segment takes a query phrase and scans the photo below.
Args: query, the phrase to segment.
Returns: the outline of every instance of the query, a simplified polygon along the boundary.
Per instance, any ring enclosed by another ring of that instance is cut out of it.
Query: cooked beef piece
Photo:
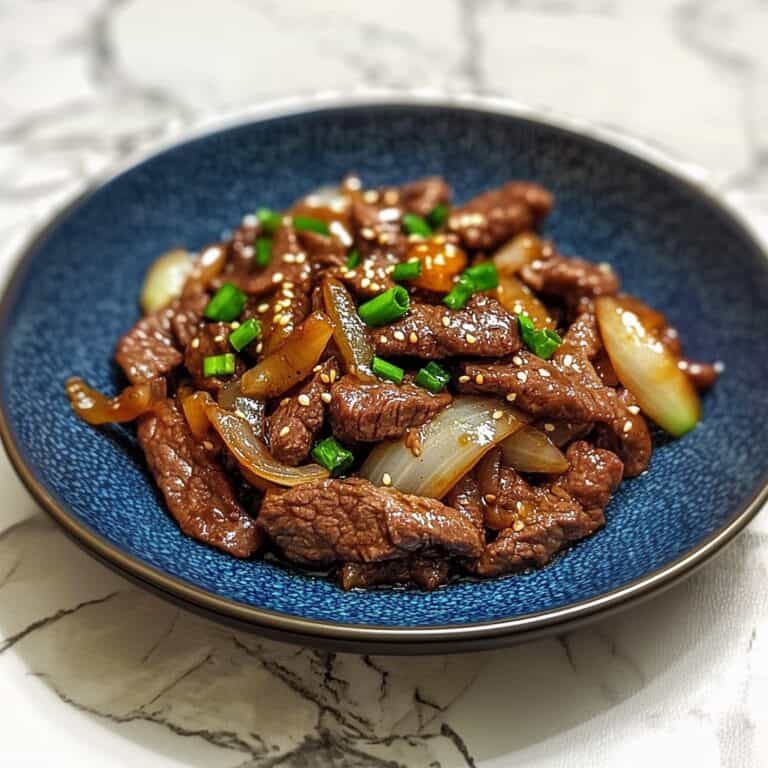
[[[622,462],[613,454],[580,441],[571,445],[566,454],[570,464],[569,470],[557,479],[540,486],[531,486],[510,468],[503,468],[495,502],[500,511],[498,517],[505,518],[509,525],[501,531],[496,539],[488,545],[473,568],[479,575],[492,576],[542,566],[569,541],[579,540],[599,529],[604,523],[604,507],[621,481]]]
[[[647,469],[652,453],[652,440],[648,426],[633,395],[626,389],[621,388],[617,390],[607,389],[611,393],[615,393],[615,411],[610,423],[596,426],[596,444],[618,454],[624,464],[625,477],[635,477]]]
[[[374,442],[403,436],[408,429],[422,425],[450,403],[452,399],[448,392],[434,394],[409,382],[405,382],[399,385],[388,381],[363,382],[351,375],[346,375],[336,382],[331,389],[331,400],[329,408],[330,423],[335,436],[344,443]]]
[[[460,479],[443,500],[445,504],[456,509],[471,521],[474,526],[483,533],[483,517],[481,493],[479,484],[473,472],[470,472]]]
[[[582,299],[587,299],[602,295],[614,295],[620,287],[618,277],[609,265],[590,262],[577,258],[567,258],[555,253],[550,258],[536,260],[521,269],[520,274],[529,287],[547,297],[560,300],[570,309],[575,310]]]
[[[428,216],[438,205],[451,203],[451,190],[447,183],[440,177],[432,176],[404,184],[399,191],[399,201],[404,211],[424,217]]]
[[[372,563],[346,563],[340,568],[339,581],[344,590],[385,585],[414,585],[426,591],[431,591],[446,583],[449,572],[449,563],[444,559],[424,557],[417,554],[406,558]]]
[[[443,307],[413,302],[409,311],[403,318],[382,328],[374,329],[373,334],[378,354],[384,356],[405,355],[428,359],[436,359],[459,355],[467,355],[475,357],[502,357],[516,352],[520,347],[517,319],[493,298],[479,293],[472,297],[462,310],[454,311]]]
[[[684,371],[693,384],[696,389],[700,391],[705,391],[711,388],[717,380],[720,374],[721,365],[692,361],[683,357],[679,363],[679,367]]]
[[[316,269],[343,266],[347,259],[347,249],[337,237],[333,237],[310,231],[300,231],[298,235],[299,241],[307,255],[310,265]]]
[[[199,331],[200,326],[203,321],[203,313],[210,299],[210,295],[206,293],[198,293],[193,295],[184,297],[173,305],[174,313],[171,322],[173,332],[180,347],[185,348]]]
[[[496,248],[515,235],[533,227],[548,213],[552,206],[552,195],[537,184],[525,182],[511,182],[502,187],[482,194],[474,198],[464,205],[453,210],[448,220],[448,229],[457,234],[467,248],[489,250]]]
[[[267,435],[271,452],[275,458],[284,463],[293,466],[300,464],[308,456],[317,435],[323,424],[326,405],[322,397],[328,393],[332,382],[338,375],[338,368],[335,359],[329,359],[322,364],[309,381],[296,394],[282,399],[276,409],[267,420]]]
[[[268,491],[265,495],[258,522],[289,559],[309,564],[326,564],[334,562],[374,562],[399,558],[409,553],[425,550],[451,555],[478,556],[482,549],[482,536],[462,514],[434,499],[403,494],[395,489],[379,487],[361,478],[318,480],[299,485],[286,491]]]
[[[396,255],[387,250],[379,248],[372,248],[368,254],[363,257],[357,266],[349,269],[342,267],[331,270],[327,273],[341,280],[358,298],[363,299],[371,298],[392,287],[394,283],[391,277],[391,272],[399,261]]]
[[[372,195],[378,195],[375,202],[366,202],[356,199],[351,208],[352,220],[356,235],[355,246],[364,257],[379,249],[385,249],[397,262],[406,253],[408,246],[408,236],[403,232],[401,223],[402,211],[396,201],[393,205],[384,201],[388,199],[396,199],[396,194],[389,198],[373,191]]]
[[[258,549],[264,536],[237,500],[230,478],[208,450],[194,439],[178,404],[172,400],[167,400],[152,413],[141,417],[138,428],[138,439],[154,477],[165,498],[169,511],[186,534],[238,557],[248,557]]]
[[[310,311],[311,300],[307,292],[288,280],[279,285],[271,296],[251,297],[243,313],[242,321],[253,317],[259,321],[262,330],[260,351],[267,355],[279,347],[307,317]],[[247,349],[251,357],[256,353],[257,344]]]
[[[233,351],[229,343],[228,338],[232,330],[231,325],[227,323],[207,323],[200,325],[198,333],[185,348],[184,359],[184,364],[193,379],[195,386],[199,389],[216,392],[225,384],[233,380],[233,376],[217,377],[204,377],[203,370],[205,357],[229,353]],[[239,377],[245,372],[246,366],[240,358],[236,355],[236,368],[234,376]]]
[[[182,363],[183,355],[176,347],[171,322],[176,310],[171,306],[148,315],[139,320],[118,342],[114,357],[132,384],[142,383],[159,376],[167,375]]]

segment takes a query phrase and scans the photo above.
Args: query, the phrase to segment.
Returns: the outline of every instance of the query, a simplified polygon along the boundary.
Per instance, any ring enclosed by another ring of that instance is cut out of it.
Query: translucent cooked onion
[[[319,361],[334,331],[334,327],[331,321],[324,313],[315,312],[276,350],[243,375],[240,384],[243,394],[263,399],[279,396],[311,374],[313,368]]]
[[[514,275],[524,266],[543,256],[547,245],[533,232],[524,232],[516,236],[511,240],[500,247],[493,256],[493,260],[500,275]]]
[[[333,338],[341,356],[341,360],[346,372],[356,374],[364,378],[373,378],[370,365],[375,349],[370,339],[367,327],[360,318],[354,300],[343,284],[333,278],[327,278],[323,283],[323,299],[326,311],[334,326]]]
[[[378,485],[389,484],[404,492],[441,499],[492,447],[508,437],[523,426],[514,409],[494,399],[478,397],[460,397],[421,428],[417,442],[410,435],[400,440],[383,442],[374,448],[362,466],[360,474]],[[414,452],[414,444],[418,445],[417,456]]]
[[[181,295],[187,280],[194,268],[194,263],[189,253],[181,249],[169,251],[156,259],[150,267],[145,276],[140,295],[140,304],[144,314],[150,314],[166,306]]]
[[[519,472],[558,474],[567,470],[569,465],[564,455],[545,433],[531,426],[525,425],[520,429],[500,444],[504,463]]]
[[[167,397],[165,378],[157,378],[145,383],[128,386],[117,396],[110,398],[87,385],[82,379],[73,376],[65,384],[65,390],[75,413],[90,425],[100,425],[110,423],[121,423],[131,421],[150,411],[160,402]]]
[[[198,391],[181,398],[182,409],[186,420],[192,434],[197,440],[203,440],[209,432],[210,426],[210,422],[208,418],[206,408],[208,404],[212,402],[211,396],[206,392]]]
[[[266,446],[253,432],[246,420],[226,410],[211,401],[205,408],[210,423],[225,443],[228,449],[248,476],[252,475],[269,483],[289,487],[316,480],[328,478],[329,472],[319,465],[312,464],[296,467],[286,465],[278,461],[271,455]]]
[[[546,307],[523,282],[513,275],[499,274],[499,284],[496,290],[498,300],[506,310],[514,314],[526,313],[533,321],[536,328],[541,329],[546,328],[554,330],[556,326],[555,322]]]
[[[700,418],[700,402],[697,392],[686,375],[678,366],[679,360],[633,310],[621,297],[599,297],[596,302],[596,314],[605,348],[619,380],[636,398],[642,410],[663,429],[675,436],[680,436],[691,430]]]

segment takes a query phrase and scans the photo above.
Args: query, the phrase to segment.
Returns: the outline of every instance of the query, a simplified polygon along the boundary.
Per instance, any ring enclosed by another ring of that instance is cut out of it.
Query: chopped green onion
[[[225,283],[219,289],[207,305],[204,311],[204,316],[209,319],[224,322],[230,322],[236,320],[240,315],[244,308],[247,301],[246,295],[234,285],[230,283]]]
[[[282,224],[282,217],[279,213],[267,208],[262,208],[257,211],[256,215],[260,223],[262,232],[269,235],[273,234],[277,228]]]
[[[380,326],[397,319],[408,311],[409,303],[409,294],[403,286],[394,286],[363,304],[358,309],[359,316],[368,326]]]
[[[429,237],[432,233],[431,228],[425,219],[417,215],[408,213],[402,217],[402,221],[405,228],[409,234],[417,235],[425,237]]]
[[[255,260],[258,267],[265,267],[271,262],[272,244],[272,239],[268,237],[258,237],[255,242],[255,251],[256,249]]]
[[[333,476],[341,473],[348,469],[354,463],[354,457],[353,453],[344,447],[334,437],[328,437],[318,442],[312,450],[312,457],[316,462],[330,471]]]
[[[346,261],[345,266],[348,269],[352,269],[358,266],[360,262],[361,258],[360,254],[358,250],[354,249],[349,254]]]
[[[497,287],[499,283],[498,273],[495,264],[490,262],[484,262],[468,268],[464,271],[464,275],[468,276],[474,284],[475,291],[480,291],[489,290]]]
[[[392,274],[392,278],[396,281],[409,280],[416,278],[421,274],[421,262],[417,259],[397,264]]]
[[[329,235],[330,232],[328,224],[321,220],[316,218],[300,216],[293,217],[294,228],[298,231],[310,231],[324,235]]]
[[[536,330],[533,322],[529,316],[522,314],[517,314],[521,334],[523,341],[530,350],[539,357],[543,359],[550,359],[559,346],[562,344],[562,338],[555,332],[549,329]]]
[[[226,353],[224,354],[205,357],[203,360],[203,373],[204,377],[210,377],[234,374],[236,365],[235,356],[233,353]]]
[[[250,318],[242,324],[229,335],[229,342],[234,349],[238,352],[242,351],[246,346],[261,335],[261,323],[255,318]]]
[[[371,367],[372,371],[381,378],[392,381],[398,384],[402,383],[405,373],[403,369],[381,358],[374,356],[372,360]]]
[[[448,206],[445,204],[439,204],[427,215],[427,220],[432,229],[436,230],[443,226],[448,218],[449,210]]]
[[[450,381],[450,373],[433,361],[428,363],[426,366],[419,370],[414,379],[415,384],[424,388],[435,394],[441,392]]]
[[[451,309],[456,310],[462,309],[474,292],[475,288],[473,281],[463,273],[447,295],[443,297],[443,303]]]

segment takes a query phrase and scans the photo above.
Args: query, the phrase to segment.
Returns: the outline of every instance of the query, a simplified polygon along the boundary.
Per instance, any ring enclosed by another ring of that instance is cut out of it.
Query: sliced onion
[[[206,436],[210,428],[210,422],[208,418],[206,409],[208,404],[212,403],[212,399],[210,393],[199,391],[185,397],[181,400],[183,413],[192,434],[198,440],[203,440]]]
[[[700,419],[700,401],[695,389],[686,375],[678,366],[678,359],[657,337],[622,298],[604,296],[596,300],[596,313],[604,345],[617,376],[621,383],[634,395],[643,411],[661,427],[674,436],[680,436],[691,430]]]
[[[441,498],[494,446],[522,427],[523,422],[518,419],[515,410],[494,399],[477,397],[459,397],[421,428],[419,456],[414,455],[412,440],[387,441],[376,446],[363,464],[360,474],[376,484],[383,485],[387,474],[393,486],[406,493]]]
[[[519,234],[498,249],[493,256],[493,260],[500,275],[514,275],[524,266],[543,256],[547,245],[533,232],[524,232]]]
[[[297,467],[289,466],[277,461],[270,453],[264,443],[255,436],[248,423],[240,417],[211,402],[205,408],[211,424],[222,439],[234,457],[247,474],[276,485],[291,487],[304,483],[327,478],[330,473],[318,464],[310,464]]]
[[[194,267],[184,288],[184,296],[191,296],[206,291],[214,279],[222,272],[227,260],[227,250],[222,244],[213,244],[204,248],[194,261]]]
[[[65,390],[75,413],[90,425],[100,425],[110,423],[122,423],[131,421],[152,410],[160,402],[167,398],[166,380],[162,378],[153,379],[145,383],[128,386],[117,396],[110,398],[87,385],[82,379],[73,376],[65,384]]]
[[[569,463],[561,451],[553,443],[545,433],[531,426],[525,425],[501,443],[501,450],[505,464],[520,472],[556,474],[562,473],[568,469]]]
[[[497,290],[497,298],[504,308],[515,315],[525,313],[532,319],[537,329],[547,328],[554,330],[556,324],[546,307],[521,280],[512,275],[499,274],[499,284]]]
[[[241,389],[244,394],[266,399],[280,395],[310,375],[314,366],[318,363],[334,331],[334,327],[330,319],[322,312],[315,312],[276,350],[244,374],[241,379]]]
[[[140,295],[140,304],[144,314],[150,314],[166,306],[181,295],[187,280],[194,268],[194,263],[189,253],[182,249],[167,251],[153,262],[145,276]]]
[[[334,325],[333,339],[338,349],[346,372],[356,374],[362,378],[374,378],[370,368],[375,349],[370,339],[367,327],[360,318],[354,300],[343,284],[334,278],[326,278],[322,286],[325,309]]]

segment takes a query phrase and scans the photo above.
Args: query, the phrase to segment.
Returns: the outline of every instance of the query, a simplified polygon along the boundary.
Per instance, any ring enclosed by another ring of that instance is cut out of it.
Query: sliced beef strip
[[[237,500],[231,481],[223,468],[203,445],[195,441],[178,404],[172,400],[168,400],[157,407],[156,412],[141,417],[138,427],[138,439],[153,475],[165,498],[170,513],[186,534],[238,557],[248,557],[258,550],[264,535]]]
[[[210,295],[206,293],[197,293],[190,296],[183,297],[180,301],[174,304],[174,314],[171,321],[172,329],[176,339],[181,348],[185,348],[199,331],[200,326],[203,321],[203,313],[210,299]]]
[[[437,359],[460,355],[479,357],[502,357],[516,352],[520,347],[517,319],[490,296],[479,293],[470,299],[462,310],[453,311],[441,306],[436,306],[420,303],[412,303],[408,313],[401,319],[384,327],[374,329],[373,336],[378,354],[382,356],[405,355],[428,359]]]
[[[431,558],[418,555],[414,555],[407,558],[371,563],[346,563],[340,568],[339,581],[344,590],[386,585],[416,586],[426,591],[432,591],[447,582],[449,571],[449,562],[442,558]]]
[[[451,189],[442,177],[430,176],[404,184],[399,190],[399,200],[401,205],[406,212],[413,213],[422,217],[428,216],[438,205],[451,203]]]
[[[401,220],[403,211],[396,202],[392,204],[384,203],[385,197],[376,192],[370,194],[377,195],[376,202],[367,202],[363,199],[354,201],[351,210],[353,227],[356,235],[355,242],[356,247],[364,257],[377,250],[385,250],[398,262],[405,254],[408,247],[408,236],[403,232]],[[369,193],[363,193],[365,198]],[[391,198],[396,199],[396,195]]]
[[[167,375],[182,363],[183,356],[177,347],[171,324],[176,309],[173,305],[141,318],[118,342],[114,357],[132,384],[144,383],[155,377]]]
[[[331,383],[339,374],[335,359],[329,359],[323,363],[306,384],[294,395],[284,398],[267,420],[267,435],[272,455],[280,461],[291,466],[296,466],[306,459],[309,454],[315,439],[324,422],[326,405],[322,397],[330,391]]]
[[[496,503],[508,518],[509,527],[503,529],[495,540],[488,545],[473,568],[478,575],[491,576],[542,566],[559,550],[569,542],[584,538],[604,525],[604,508],[620,482],[623,470],[621,462],[614,454],[581,441],[570,445],[566,455],[570,463],[570,469],[557,479],[541,486],[531,486],[512,469],[502,468]]]
[[[261,346],[248,347],[248,355],[253,356],[259,350],[265,355],[269,354],[280,346],[306,318],[310,312],[311,300],[306,290],[286,280],[277,287],[272,296],[250,297],[243,314],[243,322],[253,317],[259,321],[262,331],[260,339]]]
[[[445,504],[456,509],[471,521],[473,525],[483,532],[484,519],[482,505],[481,491],[478,481],[473,472],[469,472],[460,479],[443,500]]]
[[[388,250],[380,248],[373,248],[363,257],[358,265],[351,268],[341,267],[329,270],[327,274],[337,278],[353,293],[360,299],[364,300],[373,297],[395,285],[390,275],[399,260],[395,254]]]
[[[298,235],[300,243],[307,255],[310,264],[317,269],[322,269],[330,267],[339,267],[344,265],[347,259],[347,249],[338,238],[310,231],[300,231]]]
[[[332,386],[329,415],[332,431],[337,438],[345,443],[374,442],[401,437],[410,429],[422,425],[450,403],[453,397],[447,392],[434,394],[407,381],[399,385],[388,381],[364,382],[352,375],[345,375]]]
[[[458,234],[463,244],[470,249],[490,250],[496,248],[515,235],[536,225],[551,209],[553,201],[550,193],[537,184],[525,182],[511,182],[500,188],[486,192],[472,199],[464,205],[453,210],[448,220],[448,229]]]
[[[185,348],[184,363],[197,388],[216,393],[224,385],[233,380],[233,376],[219,377],[207,377],[203,376],[204,361],[205,357],[218,355],[233,352],[228,340],[229,335],[232,331],[231,325],[227,323],[207,323],[199,325],[198,334],[193,337]],[[235,379],[240,376],[246,371],[245,363],[236,355]]]
[[[479,556],[482,549],[482,538],[476,528],[460,513],[434,499],[403,494],[394,489],[379,487],[361,478],[318,480],[299,485],[286,491],[267,491],[261,508],[259,522],[269,536],[290,560],[311,564],[327,564],[335,562],[375,562],[400,558],[419,551],[440,552],[446,555]]]

